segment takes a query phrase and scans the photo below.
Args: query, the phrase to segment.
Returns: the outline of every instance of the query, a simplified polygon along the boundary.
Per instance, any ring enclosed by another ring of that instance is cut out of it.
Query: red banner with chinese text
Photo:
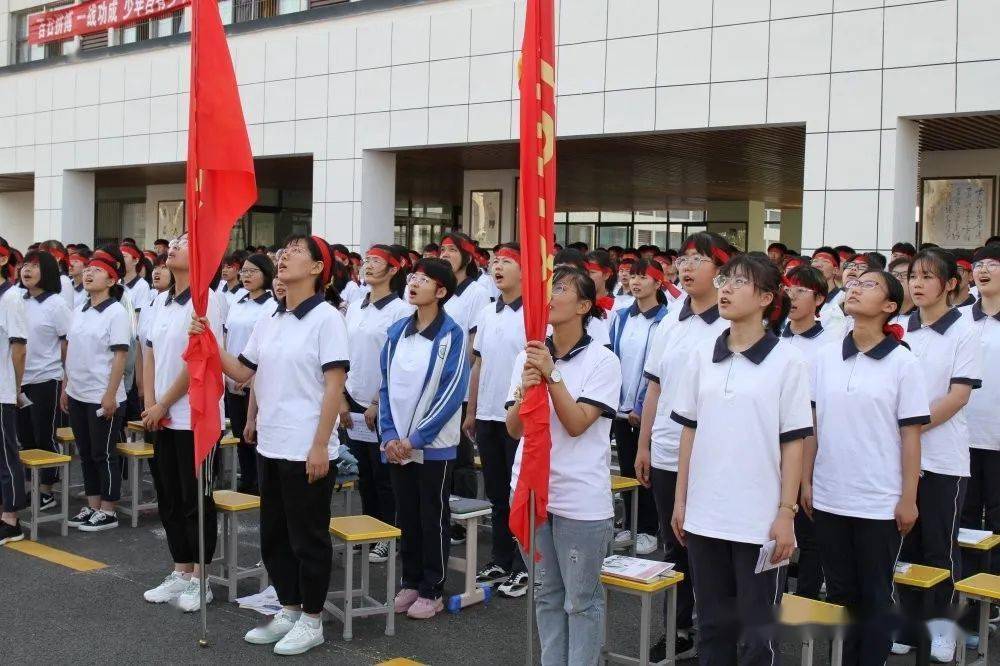
[[[63,41],[81,35],[98,32],[155,17],[181,9],[189,4],[191,0],[90,0],[90,1],[30,16],[28,40],[30,44],[36,45],[57,41]]]

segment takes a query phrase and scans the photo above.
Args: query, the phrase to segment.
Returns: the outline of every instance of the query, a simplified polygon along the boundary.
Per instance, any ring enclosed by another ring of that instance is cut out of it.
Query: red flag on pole
[[[553,268],[553,225],[556,188],[555,131],[555,49],[553,0],[528,0],[520,66],[520,238],[522,257],[522,287],[526,336],[528,340],[544,341],[548,320],[548,306]],[[519,409],[524,429],[521,470],[512,501],[509,523],[512,532],[522,545],[529,544],[529,496],[534,491],[536,525],[544,521],[547,514],[551,437],[549,426],[549,400],[546,386],[540,385],[528,390]]]
[[[254,165],[233,66],[216,0],[192,0],[191,74],[186,185],[186,207],[190,262],[190,286],[194,310],[200,316],[206,315],[210,284],[226,249],[234,222],[257,200]],[[223,392],[222,370],[217,341],[209,329],[202,334],[191,337],[184,355],[190,377],[189,394],[195,443],[195,470],[209,454],[219,437],[221,429],[218,404]]]

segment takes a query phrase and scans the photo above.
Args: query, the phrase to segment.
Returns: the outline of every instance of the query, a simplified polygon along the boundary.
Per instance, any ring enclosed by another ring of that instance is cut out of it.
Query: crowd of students
[[[240,490],[261,497],[261,553],[283,610],[244,638],[283,654],[300,654],[323,642],[322,612],[333,559],[328,527],[336,461],[343,441],[358,463],[362,511],[401,528],[401,573],[394,611],[427,620],[442,611],[449,547],[466,538],[449,523],[449,495],[476,496],[474,457],[478,452],[492,514],[492,551],[476,580],[513,599],[525,595],[528,583],[524,555],[509,530],[509,499],[521,471],[519,404],[526,390],[542,383],[550,396],[552,440],[548,519],[537,531],[538,567],[536,614],[543,664],[596,664],[603,641],[605,607],[598,583],[602,560],[614,545],[634,542],[641,555],[662,551],[686,577],[678,587],[676,648],[679,658],[699,656],[705,664],[774,662],[773,610],[786,586],[786,565],[755,572],[761,547],[772,542],[771,563],[782,564],[799,548],[795,593],[848,606],[856,620],[847,638],[845,664],[874,664],[917,643],[916,631],[930,631],[933,659],[949,661],[958,643],[953,587],[963,568],[956,535],[960,526],[1000,531],[1000,429],[993,408],[1000,393],[993,371],[1000,365],[1000,237],[971,252],[897,243],[891,257],[823,246],[805,258],[776,242],[765,253],[743,253],[718,234],[696,232],[675,252],[654,247],[591,249],[580,243],[557,249],[549,310],[550,334],[545,342],[526,342],[522,312],[520,247],[506,242],[487,251],[456,230],[418,252],[395,245],[373,245],[361,255],[316,236],[293,236],[279,248],[250,248],[227,255],[212,286],[206,317],[193,317],[187,236],[158,241],[146,252],[129,239],[95,249],[48,240],[22,254],[0,239],[0,544],[24,538],[16,514],[27,503],[18,449],[60,450],[55,428],[70,425],[80,456],[87,500],[69,524],[92,533],[117,528],[122,469],[116,450],[126,420],[141,419],[155,450],[151,468],[173,568],[144,599],[196,611],[200,600],[198,508],[204,506],[205,561],[215,552],[216,525],[211,493],[198,494],[184,352],[190,335],[211,329],[220,343],[226,391],[218,407],[239,439]],[[893,587],[893,571],[900,560],[946,568],[951,579],[939,587],[929,616]],[[640,480],[637,514],[617,523],[610,485],[613,440],[621,474]],[[54,473],[42,477],[41,509],[53,506]],[[385,563],[389,543],[377,543],[368,558]],[[651,650],[651,661],[664,658],[665,635]]]

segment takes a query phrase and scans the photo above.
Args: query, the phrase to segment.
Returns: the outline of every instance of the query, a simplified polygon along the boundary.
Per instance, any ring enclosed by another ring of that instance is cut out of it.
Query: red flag
[[[210,283],[221,261],[235,222],[257,199],[254,165],[233,66],[216,0],[192,0],[191,74],[186,185],[186,206],[189,238],[190,286],[194,311],[203,317],[207,310]],[[195,469],[206,458],[219,438],[221,427],[218,404],[223,392],[222,370],[217,341],[209,329],[202,334],[191,337],[184,355],[190,378],[189,395],[195,444]]]
[[[520,232],[522,259],[523,308],[527,340],[539,341],[545,338],[548,321],[548,306],[553,268],[553,224],[556,189],[555,132],[555,49],[553,0],[528,0],[520,66]],[[534,490],[536,526],[546,519],[549,481],[551,436],[549,425],[550,411],[547,387],[540,385],[527,391],[520,408],[520,415],[525,428],[520,473],[512,501],[509,524],[513,534],[525,548],[529,541],[529,493]]]

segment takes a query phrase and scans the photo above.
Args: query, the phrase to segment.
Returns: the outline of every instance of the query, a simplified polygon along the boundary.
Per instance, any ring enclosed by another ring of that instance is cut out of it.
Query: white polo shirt
[[[60,294],[68,309],[72,312],[75,299],[75,295],[74,286],[72,280],[68,275],[60,274]]]
[[[981,300],[974,304],[961,309],[965,321],[969,322],[978,335],[983,371],[983,383],[981,388],[972,392],[971,398],[965,409],[969,428],[971,448],[1000,451],[1000,419],[997,412],[1000,401],[1000,313],[990,316],[983,311]]]
[[[911,315],[906,328],[905,339],[920,362],[924,374],[928,398],[931,404],[948,394],[952,384],[967,384],[978,390],[982,383],[982,371],[979,338],[971,324],[963,320],[960,312],[953,308],[930,326],[922,326],[919,309]],[[966,411],[964,407],[947,421],[923,432],[921,438],[921,466],[922,470],[948,475],[966,477],[970,475],[969,433]]]
[[[89,295],[86,291],[82,283],[79,285],[74,285],[74,300],[72,308],[74,312],[81,307],[86,302],[89,300]]]
[[[550,458],[549,497],[548,510],[553,514],[573,520],[607,520],[614,515],[609,479],[611,458],[609,441],[612,420],[619,397],[621,372],[619,360],[611,350],[585,336],[563,357],[555,359],[555,365],[561,374],[567,390],[576,401],[594,405],[601,410],[602,416],[577,438],[567,433],[550,402],[550,428],[552,444]],[[526,354],[522,351],[515,360],[511,374],[508,404],[513,404],[514,389],[520,384]],[[516,452],[511,478],[511,493],[517,487],[523,450],[523,437]],[[546,342],[555,358],[550,339]]]
[[[31,297],[26,290],[24,296],[24,307],[28,330],[27,339],[28,343],[24,374],[22,381],[22,385],[30,385],[63,378],[61,344],[68,332],[72,314],[65,300],[50,292],[41,292],[38,297]]]
[[[108,298],[95,307],[88,300],[75,312],[67,338],[66,373],[67,378],[66,391],[69,396],[84,403],[97,404],[101,402],[109,383],[115,351],[128,351],[131,341],[131,328],[129,315],[122,304],[113,298]],[[119,382],[116,391],[116,402],[120,404],[126,400],[125,382]]]
[[[244,290],[241,298],[231,304],[224,324],[225,342],[225,350],[236,357],[242,353],[258,320],[266,316],[270,316],[276,309],[278,304],[269,291],[264,291],[257,299],[251,299],[249,293]],[[226,376],[225,381],[227,390],[235,393],[235,383]]]
[[[468,277],[458,285],[454,293],[444,304],[444,311],[464,330],[470,333],[476,333],[476,319],[479,313],[485,305],[491,302],[489,293],[476,279]],[[469,395],[467,390],[464,400],[468,401]]]
[[[500,297],[501,292],[497,286],[494,277],[487,269],[482,269],[477,282],[486,292],[492,301]]]
[[[889,335],[867,352],[860,353],[852,335],[847,335],[840,344],[824,345],[815,358],[811,381],[816,410],[818,450],[813,475],[813,503],[817,509],[838,515],[876,520],[891,520],[902,493],[902,455],[901,426],[929,424],[930,411],[923,374],[917,357]]]
[[[825,302],[820,308],[819,319],[825,329],[835,333],[837,335],[846,334],[848,327],[846,322],[847,316],[841,306],[846,296],[846,292],[839,287],[828,293]]]
[[[660,383],[660,393],[651,432],[651,465],[658,469],[676,472],[678,468],[679,444],[682,426],[670,418],[681,382],[681,377],[693,349],[699,345],[714,340],[729,327],[729,321],[720,317],[718,307],[714,305],[699,315],[692,312],[690,298],[686,298],[681,307],[671,308],[658,327],[651,344],[644,371],[646,378]]]
[[[154,395],[158,401],[168,391],[185,365],[182,355],[187,348],[189,339],[188,331],[192,318],[193,307],[189,288],[176,295],[173,288],[158,295],[151,307],[152,311],[146,335],[146,345],[153,350],[155,374]],[[174,430],[191,430],[191,412],[188,396],[186,391],[169,409],[165,418],[170,422],[164,427]],[[212,331],[218,341],[222,339],[222,320],[221,315],[222,297],[210,288],[206,313]],[[224,402],[220,395],[219,404],[220,423],[224,421]]]
[[[751,544],[766,543],[781,500],[781,444],[808,436],[814,431],[809,395],[809,375],[806,362],[801,353],[791,345],[781,345],[777,337],[769,333],[743,353],[732,353],[728,347],[728,329],[715,341],[699,345],[693,352],[680,380],[671,418],[696,430],[690,464],[684,530],[701,536]]]
[[[612,312],[616,312],[619,310],[626,309],[632,305],[635,301],[635,297],[630,293],[621,293],[616,290],[614,297],[614,304],[612,308]]]
[[[623,319],[620,337],[613,345],[614,349],[620,360],[622,371],[622,387],[618,407],[618,415],[626,418],[635,406],[644,384],[644,368],[660,322],[656,320],[657,316],[666,311],[667,306],[658,302],[646,312],[640,312],[638,301],[634,303],[626,309],[618,311],[611,323],[613,330],[617,330],[619,319]]]
[[[124,284],[132,302],[132,306],[136,311],[140,311],[150,303],[152,295],[152,289],[147,281],[137,274],[132,280]]]
[[[10,348],[11,344],[26,344],[28,333],[24,310],[23,300],[18,289],[14,288],[11,282],[0,280],[0,403],[7,404],[16,404],[17,400],[16,380]]]
[[[477,332],[472,352],[480,362],[476,419],[487,421],[506,421],[506,402],[509,394],[511,370],[517,355],[527,347],[521,297],[506,305],[501,294],[496,302],[485,305],[479,313],[477,321]]]
[[[323,293],[318,293],[299,304],[293,312],[286,311],[281,301],[272,316],[260,318],[239,360],[256,372],[254,390],[258,404],[257,429],[257,452],[264,457],[305,462],[318,427],[325,388],[325,372],[332,368],[350,369],[348,335],[343,315],[325,300]],[[328,444],[329,460],[338,458],[339,443],[334,429]]]
[[[786,323],[780,336],[782,341],[795,347],[801,351],[807,362],[811,371],[815,364],[817,355],[823,347],[842,338],[824,328],[821,322],[816,321],[812,327],[799,335],[792,331],[790,323]]]
[[[361,294],[361,288],[359,284],[353,280],[348,280],[340,294],[341,299],[345,302],[349,304],[353,302],[359,298]]]

